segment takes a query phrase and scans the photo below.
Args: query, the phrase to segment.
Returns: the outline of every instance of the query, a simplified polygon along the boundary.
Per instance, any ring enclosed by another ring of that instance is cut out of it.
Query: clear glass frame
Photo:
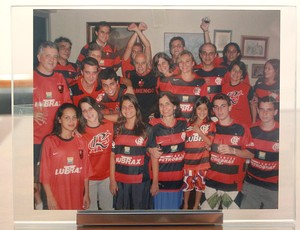
[[[284,76],[284,82],[282,79],[280,86],[281,94],[280,141],[280,177],[279,210],[224,210],[224,223],[248,223],[259,222],[277,225],[281,223],[294,225],[296,218],[296,187],[298,182],[296,182],[296,163],[299,163],[299,158],[296,157],[296,149],[298,149],[296,143],[296,123],[296,107],[296,49],[290,47],[296,47],[296,31],[293,27],[296,20],[296,7],[273,6],[267,7],[261,7],[257,6],[249,7],[239,6],[239,10],[280,10],[280,42],[281,76]],[[75,222],[77,211],[39,211],[33,210],[33,189],[32,185],[33,177],[32,161],[33,151],[33,139],[32,116],[22,115],[13,117],[13,181],[14,223],[27,222]],[[12,75],[14,79],[20,75],[28,76],[32,76],[32,27],[33,9],[44,8],[54,9],[50,5],[34,7],[24,5],[19,7],[15,6],[11,6],[12,52]],[[188,6],[174,6],[170,9],[175,10],[182,8],[190,10],[196,10],[195,5],[192,9]],[[219,10],[219,7],[203,7],[210,10]],[[76,5],[65,9],[77,9]],[[161,9],[158,5],[153,7]],[[201,10],[204,8],[199,6],[198,9]],[[229,6],[223,10],[231,9]],[[144,7],[151,10],[151,7]],[[21,33],[22,39],[19,38]]]

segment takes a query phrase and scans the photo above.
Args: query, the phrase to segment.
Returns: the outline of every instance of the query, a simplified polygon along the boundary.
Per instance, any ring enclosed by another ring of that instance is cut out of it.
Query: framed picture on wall
[[[133,22],[108,22],[111,26],[111,32],[109,40],[109,42],[115,45],[121,56],[123,56],[123,54],[126,48],[126,46],[133,32],[127,30],[127,27]],[[98,22],[87,22],[86,25],[86,37],[87,43],[95,40],[96,39],[95,28]]]
[[[230,30],[214,30],[214,44],[215,44],[217,48],[217,52],[222,52],[224,47],[230,42],[231,42],[232,36],[232,31]]]
[[[247,36],[242,36],[241,46],[243,58],[248,58],[265,59],[267,58],[268,40],[270,39],[267,37]]]
[[[252,78],[259,78],[263,76],[264,66],[264,64],[252,64]]]

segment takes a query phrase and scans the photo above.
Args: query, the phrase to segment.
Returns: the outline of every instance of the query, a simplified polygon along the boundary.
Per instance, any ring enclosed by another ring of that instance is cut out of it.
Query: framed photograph
[[[13,122],[4,120],[6,117],[1,118],[3,129],[1,148],[6,148],[1,151],[3,156],[3,171],[0,172],[3,178],[7,178],[3,183],[3,195],[1,199],[5,211],[0,218],[5,225],[9,220],[12,224],[29,226],[41,224],[53,224],[55,229],[59,225],[71,224],[72,229],[83,227],[75,224],[84,222],[81,218],[88,214],[89,217],[94,218],[93,213],[81,213],[74,210],[49,210],[45,211],[33,209],[33,191],[32,187],[33,175],[33,119],[32,115],[23,115],[12,117]],[[296,177],[300,176],[299,171],[296,171],[296,166],[300,164],[300,158],[296,157],[300,147],[299,135],[296,135],[299,130],[293,121],[300,121],[295,112],[296,102],[299,85],[293,84],[281,84],[280,93],[281,104],[280,109],[280,133],[289,135],[280,135],[280,160],[279,207],[275,210],[222,210],[222,213],[217,213],[218,220],[224,213],[224,228],[251,228],[258,226],[282,229],[294,229],[295,222],[299,222],[297,210],[299,203],[298,195],[300,184]],[[219,16],[213,21],[219,19],[218,23],[229,23],[237,19],[241,13],[248,16],[241,22],[240,29],[234,29],[235,37],[241,37],[245,29],[246,25],[262,23],[260,27],[251,27],[251,33],[259,35],[263,32],[269,36],[272,41],[269,48],[273,52],[272,57],[280,58],[282,64],[281,75],[286,77],[286,82],[296,82],[296,49],[280,49],[280,44],[288,44],[292,47],[296,47],[296,30],[291,30],[289,34],[279,32],[283,28],[289,28],[296,19],[294,6],[282,7],[274,10],[274,6],[269,8],[257,6],[258,10],[245,10],[242,6],[240,11],[235,7],[219,10],[211,9],[211,15]],[[57,9],[49,3],[45,8],[51,7],[51,38],[60,36],[62,31],[71,38],[73,43],[71,60],[76,60],[79,52],[86,41],[86,22],[99,20],[103,18],[111,19],[116,16],[118,21],[128,21],[128,15],[138,15],[140,20],[152,23],[152,9],[133,9],[130,5],[127,10],[122,8],[112,9],[95,9],[100,6],[89,9],[81,9],[81,5],[66,10],[63,5]],[[3,38],[9,45],[4,47],[4,57],[13,57],[3,59],[5,64],[9,60],[9,65],[2,66],[10,74],[5,74],[12,78],[19,76],[28,76],[32,79],[32,58],[23,58],[32,52],[33,33],[24,33],[24,39],[19,39],[20,23],[25,28],[32,28],[32,10],[36,9],[30,5],[24,4],[7,7],[11,14],[0,14],[8,23],[3,24],[5,31],[12,31],[12,33],[4,33]],[[160,211],[149,212],[142,210],[134,211],[130,210],[120,213],[115,210],[110,212],[101,210],[94,214],[103,220],[115,223],[122,222],[132,224],[131,220],[140,224],[151,226],[162,223],[176,226],[180,221],[186,225],[195,224],[196,220],[191,221],[192,216],[199,217],[204,210],[186,211],[171,210],[167,214]],[[195,33],[199,32],[199,22],[191,19],[208,12],[202,8],[193,6],[189,9],[175,8],[163,10],[168,20],[162,21],[160,27],[150,27],[147,33],[153,49],[153,54],[164,49],[163,39],[165,32],[172,31]],[[185,21],[178,23],[173,23],[179,18]],[[74,21],[79,24],[74,31]],[[15,96],[16,89],[14,87],[12,96]],[[200,33],[199,41],[204,36]],[[12,126],[8,131],[5,126]],[[186,212],[193,214],[197,215],[186,215]],[[131,217],[132,212],[136,217]],[[248,65],[250,70],[251,61]],[[24,42],[29,45],[24,46]]]
[[[242,36],[241,46],[243,58],[249,58],[262,59],[266,59],[267,57],[268,43],[269,37],[265,37],[249,36]]]
[[[263,76],[264,66],[264,64],[252,64],[252,78],[259,78]]]
[[[224,47],[230,42],[231,42],[232,38],[232,31],[230,30],[214,30],[214,44],[215,44],[217,48],[217,52],[222,52]]]
[[[199,33],[178,33],[172,32],[174,33],[169,32],[165,32],[164,35],[164,51],[170,56],[169,43],[172,37],[178,36],[182,37],[185,41],[185,45],[186,49],[190,51],[193,55],[197,64],[199,64],[200,63],[199,52],[198,53],[199,48],[204,42],[204,38],[203,34]]]
[[[127,27],[133,22],[108,22],[111,26],[112,30],[110,35],[109,42],[115,45],[121,56],[123,56],[123,54],[126,48],[126,46],[132,34],[132,32],[127,30]],[[98,22],[87,22],[86,25],[86,37],[87,43],[93,41],[96,39],[95,28]]]

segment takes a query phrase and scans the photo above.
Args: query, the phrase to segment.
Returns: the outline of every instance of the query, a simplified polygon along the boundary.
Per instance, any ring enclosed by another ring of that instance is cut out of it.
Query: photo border
[[[256,221],[260,221],[260,219],[256,219],[257,217],[258,216],[254,215],[254,219],[252,220]],[[277,221],[272,219],[271,220],[277,225],[275,226],[279,225],[275,223],[279,223],[277,222],[281,220],[277,220]],[[292,75],[290,75],[291,76],[291,80],[293,81],[295,76],[294,76],[292,72]],[[64,213],[66,212],[60,212],[57,214],[62,215],[66,214]],[[284,109],[289,108],[289,104],[286,108],[286,106],[284,106]],[[262,214],[268,213],[270,212],[266,212],[262,211]],[[240,220],[238,219],[230,219],[234,221],[235,220]],[[295,62],[294,64],[292,59],[292,65],[295,65]],[[283,218],[283,220],[290,221],[285,219],[287,218]],[[291,129],[294,131],[295,131],[295,128]],[[293,154],[297,153],[293,151]],[[289,220],[291,221],[295,220],[293,219]],[[293,155],[293,159],[295,156],[296,155]],[[294,170],[293,173],[293,175],[295,175],[297,174],[294,174]],[[295,213],[295,209],[293,212]],[[233,213],[237,213],[235,212],[233,211]],[[268,221],[269,219],[267,219],[267,223]],[[268,215],[265,216],[268,217]],[[294,52],[296,52],[295,50]],[[288,75],[286,75],[288,76],[290,76]],[[291,103],[293,103],[292,101]],[[239,209],[238,211],[240,211]],[[264,218],[263,220],[265,220]]]

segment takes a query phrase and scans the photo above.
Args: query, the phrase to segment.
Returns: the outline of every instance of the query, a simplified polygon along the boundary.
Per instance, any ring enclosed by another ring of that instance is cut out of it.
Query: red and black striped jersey
[[[77,107],[79,102],[81,98],[88,96],[89,96],[97,100],[97,97],[101,97],[98,95],[101,95],[103,92],[101,85],[96,81],[95,80],[93,92],[90,93],[86,91],[82,85],[82,76],[80,76],[76,81],[70,88],[71,93],[73,102]]]
[[[245,180],[250,183],[272,190],[278,190],[279,161],[279,124],[277,121],[275,126],[272,130],[266,131],[260,128],[259,124],[251,128],[251,132],[255,146],[254,152],[255,156],[251,160],[247,170],[247,174]]]
[[[177,191],[181,189],[183,185],[183,175],[184,157],[184,153],[186,137],[186,132],[187,124],[186,119],[181,118],[177,118],[175,123],[173,127],[167,127],[160,118],[154,118],[149,121],[152,126],[152,130],[149,136],[149,147],[155,147],[160,144],[163,153],[159,159],[159,174],[158,172],[159,188],[160,190]]]
[[[144,181],[150,180],[149,171],[149,154],[147,154],[147,143],[148,139],[134,134],[134,130],[129,130],[125,128],[122,128],[115,138],[113,144],[112,152],[114,152],[115,156],[115,177],[117,182],[121,182],[131,184],[140,183]],[[149,131],[149,127],[147,127],[147,134]]]
[[[252,139],[251,135],[250,130],[246,125],[240,124],[233,121],[229,126],[223,126],[216,122],[216,132],[215,137],[213,143],[211,147],[210,157],[210,161],[211,167],[208,171],[206,177],[207,178],[206,183],[207,186],[214,188],[218,190],[229,191],[241,191],[246,171],[246,159],[240,157],[233,154],[222,154],[218,153],[218,148],[219,144],[226,144],[231,147],[236,148],[241,150],[246,149],[253,152],[254,145]]]
[[[198,133],[193,130],[193,125],[189,126],[186,132],[187,136],[187,140],[185,144],[184,168],[188,170],[206,170],[210,168],[209,157],[209,148],[202,138]],[[215,135],[216,130],[215,123],[211,121],[209,122],[203,122],[202,124],[198,125],[203,134],[206,135],[212,142]]]
[[[207,96],[207,86],[204,80],[195,74],[195,78],[191,81],[188,82],[183,80],[181,75],[172,78],[170,82],[171,86],[170,90],[173,94],[177,95],[180,101],[180,105],[182,112],[182,117],[186,118],[190,118],[190,117],[192,113],[194,102],[199,96]]]
[[[54,70],[58,72],[62,73],[68,84],[68,86],[72,85],[76,80],[77,76],[78,78],[79,71],[76,64],[71,62],[67,62],[67,65],[62,65],[59,63],[58,62]]]
[[[254,91],[256,95],[258,98],[262,98],[266,96],[268,96],[273,97],[278,103],[280,99],[279,81],[272,85],[267,85],[265,84],[263,79],[258,79],[255,84],[254,87]]]
[[[121,60],[118,52],[115,46],[109,43],[105,43],[107,44],[103,47],[102,48],[101,56],[100,67],[103,68],[112,67],[110,68],[120,67],[121,63]],[[81,67],[81,64],[84,58],[85,58],[89,55],[88,54],[89,47],[93,42],[86,44],[81,50],[79,55],[78,56],[76,63],[79,68]]]
[[[118,114],[120,111],[120,103],[121,97],[125,94],[126,94],[127,87],[125,85],[121,84],[118,87],[116,95],[113,97],[111,97],[104,93],[104,91],[103,90],[104,95],[102,98],[102,100],[100,101],[101,109],[102,107],[101,112],[104,114]]]
[[[194,68],[194,70],[197,75],[205,80],[207,87],[207,95],[211,101],[216,94],[221,92],[222,90],[222,86],[224,83],[224,77],[227,71],[226,67],[221,66],[217,66],[212,69],[213,70],[207,71],[203,70],[202,65],[202,63]]]

